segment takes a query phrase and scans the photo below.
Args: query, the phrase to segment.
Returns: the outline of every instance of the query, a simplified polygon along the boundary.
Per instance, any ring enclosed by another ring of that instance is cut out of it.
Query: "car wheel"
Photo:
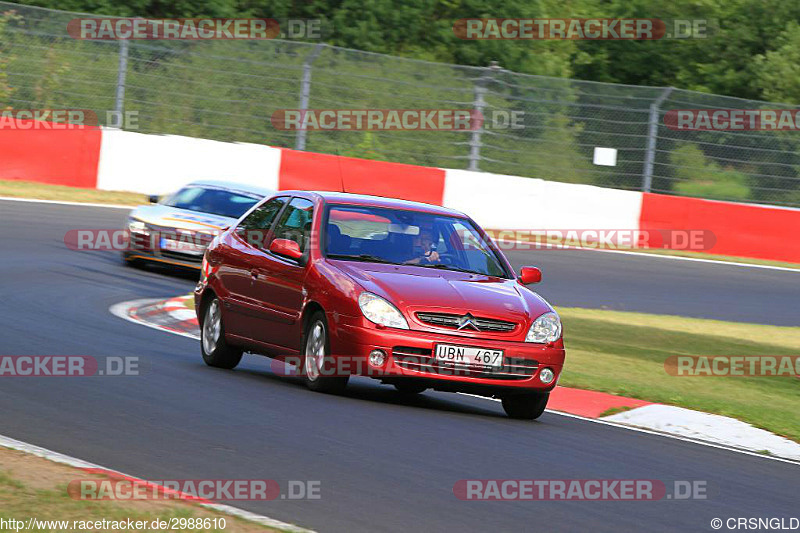
[[[522,394],[510,395],[502,398],[502,405],[507,415],[511,418],[529,420],[537,419],[545,410],[549,397],[549,393],[534,393],[530,394]]]
[[[213,297],[206,307],[201,330],[201,350],[203,359],[208,366],[226,369],[232,369],[236,367],[242,358],[242,351],[232,347],[225,341],[224,329],[219,301],[217,297]]]
[[[324,376],[323,371],[326,357],[330,352],[330,345],[327,324],[324,313],[318,311],[311,316],[304,333],[303,345],[303,365],[302,373],[306,384],[309,389],[319,392],[332,393],[340,392],[345,389],[348,381],[348,376],[340,377]]]
[[[429,388],[419,383],[409,382],[398,382],[393,384],[397,391],[403,394],[413,395],[414,394],[420,394]]]

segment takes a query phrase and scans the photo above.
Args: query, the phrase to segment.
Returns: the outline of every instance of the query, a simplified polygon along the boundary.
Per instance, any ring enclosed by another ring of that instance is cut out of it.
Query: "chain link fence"
[[[311,43],[277,40],[239,41],[85,41],[68,37],[67,22],[82,15],[0,2],[0,109],[70,108],[94,110],[105,125],[107,111],[138,112],[138,132],[183,135],[228,141],[259,143],[312,151],[438,167],[468,169],[608,187],[758,203],[800,206],[800,132],[737,132],[675,131],[664,126],[664,114],[672,109],[776,109],[788,106],[667,88],[631,86],[518,74],[494,65],[483,68],[425,62]],[[269,119],[277,109],[461,109],[481,111],[487,126],[474,131],[288,131],[275,128]],[[615,148],[618,154],[615,167],[593,165],[594,147]],[[493,117],[520,111],[521,129],[491,128]]]

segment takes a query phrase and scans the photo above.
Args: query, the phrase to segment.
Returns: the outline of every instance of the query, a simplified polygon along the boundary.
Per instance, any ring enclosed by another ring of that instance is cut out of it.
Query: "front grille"
[[[531,378],[538,369],[538,361],[520,358],[510,357],[504,357],[503,366],[498,369],[488,370],[465,365],[437,362],[433,356],[432,350],[402,346],[397,346],[392,349],[394,362],[403,368],[421,373],[460,376],[500,380],[522,380]]]
[[[431,325],[455,329],[479,331],[484,332],[495,332],[504,333],[513,331],[516,327],[515,323],[511,322],[478,317],[474,317],[468,314],[464,315],[441,313],[419,312],[416,315],[421,322]],[[466,325],[462,326],[466,321]]]

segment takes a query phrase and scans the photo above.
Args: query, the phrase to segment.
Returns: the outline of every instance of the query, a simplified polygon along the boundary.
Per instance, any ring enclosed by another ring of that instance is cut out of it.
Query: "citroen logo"
[[[473,316],[469,313],[459,318],[458,330],[462,330],[468,327],[470,327],[477,331],[479,329],[473,320]]]

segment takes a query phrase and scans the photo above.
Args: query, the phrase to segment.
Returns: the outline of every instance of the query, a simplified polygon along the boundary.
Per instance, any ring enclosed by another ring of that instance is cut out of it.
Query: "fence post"
[[[473,171],[479,171],[479,166],[481,142],[481,137],[484,123],[483,110],[486,104],[484,96],[487,91],[487,86],[500,67],[496,61],[492,61],[489,66],[475,84],[474,90],[473,113],[473,121],[476,117],[480,117],[480,127],[473,130],[469,143],[470,148],[468,170]]]
[[[661,104],[668,98],[674,87],[668,87],[662,93],[650,106],[649,119],[649,126],[642,187],[643,192],[650,192],[652,185],[652,177],[657,139],[657,131],[660,108]]]
[[[303,71],[301,85],[301,91],[299,108],[301,112],[307,110],[309,102],[312,68],[312,64],[319,55],[326,44],[320,43],[315,46],[313,51],[308,55],[303,64]],[[307,133],[305,128],[301,127],[297,130],[295,150],[305,150]]]
[[[121,39],[120,43],[117,84],[116,89],[114,110],[121,130],[124,123],[123,117],[125,90],[125,84],[127,71],[128,51],[128,39]]]

